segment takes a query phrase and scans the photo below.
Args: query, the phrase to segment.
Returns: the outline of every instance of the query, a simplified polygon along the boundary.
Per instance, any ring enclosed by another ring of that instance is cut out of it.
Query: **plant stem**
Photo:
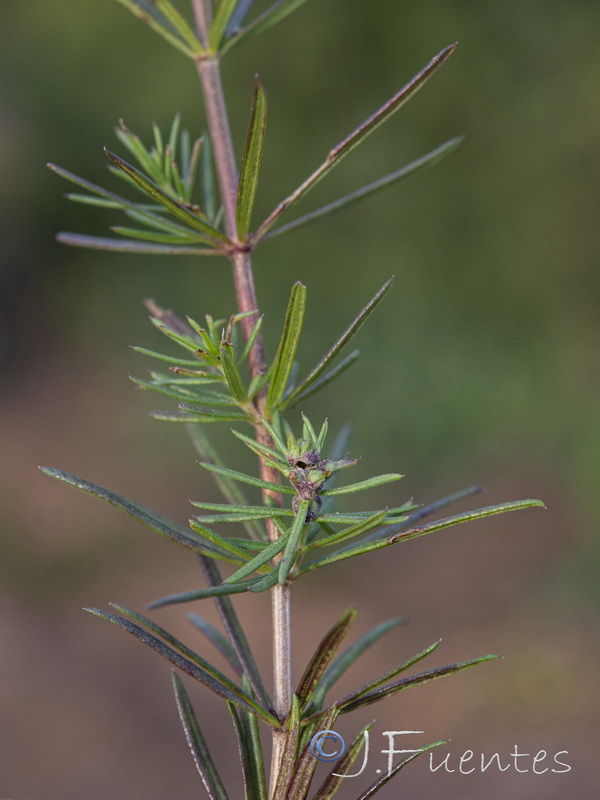
[[[218,54],[198,59],[197,68],[204,98],[208,127],[214,154],[215,165],[224,211],[225,228],[230,241],[235,244],[230,253],[238,310],[242,312],[254,310],[256,313],[242,320],[244,335],[248,338],[259,315],[250,252],[237,238],[236,212],[238,177],[229,120],[222,85]],[[289,586],[277,585],[272,591],[274,701],[277,714],[283,721],[289,712],[292,694],[291,681],[291,607]],[[264,374],[267,368],[262,331],[256,338],[249,356],[250,376]],[[285,740],[285,733],[274,730],[271,766],[271,793],[274,789]],[[193,7],[199,35],[206,41],[208,30],[208,18],[205,0],[194,0]],[[261,479],[278,483],[278,472],[259,459]],[[271,438],[262,424],[256,424],[257,439],[262,443],[272,447]],[[270,519],[267,524],[268,539],[274,540],[280,535]],[[264,391],[256,400],[257,411],[263,413],[266,394]],[[268,490],[267,494],[281,504],[281,495]]]

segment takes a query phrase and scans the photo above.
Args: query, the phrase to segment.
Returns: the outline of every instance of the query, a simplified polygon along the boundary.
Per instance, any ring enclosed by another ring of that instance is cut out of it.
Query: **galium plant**
[[[337,654],[356,617],[356,609],[348,610],[324,636],[296,686],[292,682],[290,607],[292,586],[303,574],[472,520],[543,504],[535,499],[509,502],[430,521],[424,521],[450,504],[481,491],[477,486],[423,506],[409,501],[395,507],[338,512],[336,500],[400,480],[400,473],[381,474],[355,483],[344,478],[357,459],[347,455],[347,429],[343,428],[330,444],[327,418],[317,426],[294,409],[353,365],[360,353],[347,345],[390,290],[390,278],[368,302],[310,371],[301,370],[297,359],[308,292],[299,281],[293,285],[276,353],[268,359],[263,342],[262,319],[255,293],[251,260],[255,249],[265,241],[350,206],[440,160],[459,144],[454,138],[428,154],[353,193],[287,222],[283,218],[350,152],[422,88],[454,51],[455,45],[447,46],[398,92],[329,151],[324,161],[257,225],[252,219],[266,128],[266,93],[259,78],[255,79],[249,124],[238,172],[220,74],[221,58],[252,37],[262,33],[303,4],[303,0],[278,0],[259,13],[253,0],[191,0],[190,8],[179,9],[172,0],[118,0],[195,64],[204,100],[207,131],[196,139],[175,120],[165,136],[155,124],[149,147],[121,121],[115,133],[128,160],[108,150],[109,171],[123,182],[123,194],[103,188],[54,165],[49,167],[83,191],[66,195],[72,200],[122,212],[127,220],[111,230],[121,238],[62,233],[57,238],[66,244],[142,254],[206,256],[230,260],[237,304],[228,319],[180,317],[147,300],[151,323],[169,340],[166,354],[138,346],[134,349],[159,363],[148,379],[134,378],[135,384],[174,400],[178,408],[154,412],[155,419],[184,424],[202,460],[200,465],[214,478],[225,502],[192,501],[196,512],[188,529],[129,499],[61,470],[45,468],[47,474],[104,500],[198,556],[204,576],[203,586],[153,601],[152,608],[213,598],[222,621],[224,633],[196,613],[189,620],[227,660],[232,678],[143,614],[117,604],[112,611],[88,609],[141,640],[174,666],[173,689],[185,735],[207,795],[214,800],[228,798],[225,782],[217,772],[179,671],[202,684],[225,700],[237,738],[247,800],[329,798],[336,794],[364,745],[363,730],[333,767],[319,789],[310,788],[317,763],[310,741],[317,732],[330,729],[338,716],[375,703],[412,686],[461,671],[497,657],[490,655],[406,675],[407,671],[436,650],[438,642],[343,697],[335,695],[335,683],[365,651],[402,620],[387,619]],[[231,599],[233,594],[269,592],[272,598],[274,683],[270,692],[259,670]],[[244,473],[224,463],[205,431],[207,423],[227,423],[236,439],[258,456],[257,473]],[[359,798],[371,798],[415,756],[410,756],[374,782]],[[258,726],[265,725],[271,732],[270,778]],[[222,523],[239,525],[237,536],[226,536],[217,530]]]

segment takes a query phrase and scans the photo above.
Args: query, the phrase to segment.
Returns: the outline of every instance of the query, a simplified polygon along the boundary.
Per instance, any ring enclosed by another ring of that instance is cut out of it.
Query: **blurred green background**
[[[381,797],[505,798],[596,799],[599,787],[593,739],[597,721],[597,600],[600,445],[598,342],[600,332],[598,258],[600,6],[591,0],[520,2],[313,0],[283,23],[226,57],[224,77],[239,155],[247,121],[254,72],[260,73],[269,96],[269,121],[257,215],[265,214],[321,161],[326,152],[446,45],[457,40],[461,47],[424,90],[322,183],[299,210],[309,210],[379,177],[462,132],[467,140],[447,161],[352,210],[262,246],[255,256],[256,281],[272,354],[292,281],[303,280],[310,293],[301,357],[307,369],[390,274],[397,277],[392,291],[359,338],[363,362],[303,408],[317,422],[327,415],[334,431],[350,419],[355,429],[351,454],[362,457],[356,476],[395,469],[406,474],[400,494],[373,493],[371,505],[431,499],[478,482],[489,487],[483,504],[531,496],[544,498],[549,510],[523,512],[439,535],[309,578],[297,589],[296,629],[297,672],[328,625],[352,602],[362,607],[361,632],[387,615],[406,614],[412,622],[362,666],[364,678],[444,635],[437,663],[500,651],[505,660],[396,699],[379,712],[375,730],[423,729],[431,739],[452,737],[450,752],[569,751],[570,773],[429,774],[424,761],[411,766]],[[161,348],[140,301],[147,297],[194,317],[232,312],[231,276],[226,262],[103,254],[66,248],[53,241],[58,229],[103,235],[116,214],[69,204],[61,195],[70,188],[42,166],[47,160],[108,185],[103,144],[120,151],[111,129],[120,117],[148,142],[152,120],[166,127],[177,111],[194,134],[204,126],[194,70],[188,62],[111,0],[2,0],[0,34],[0,215],[1,507],[0,596],[2,600],[0,796],[46,800],[197,797],[198,785],[171,701],[167,665],[79,608],[115,600],[140,609],[152,598],[198,585],[195,561],[117,514],[37,473],[38,463],[64,468],[186,521],[189,497],[213,496],[182,430],[147,418],[157,400],[135,391],[126,375],[143,376],[149,365],[127,345]],[[233,738],[222,724],[222,708],[201,690],[194,696],[234,787]],[[268,606],[262,597],[240,604],[266,670],[270,655]],[[194,644],[182,608],[159,616]],[[231,464],[242,449],[219,432]],[[350,736],[359,722],[343,721]]]

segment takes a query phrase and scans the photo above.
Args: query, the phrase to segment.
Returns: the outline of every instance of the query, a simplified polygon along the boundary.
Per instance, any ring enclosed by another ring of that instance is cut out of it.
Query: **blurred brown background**
[[[425,758],[408,767],[379,797],[592,800],[600,795],[596,759],[598,690],[597,604],[600,425],[598,414],[598,250],[600,6],[590,0],[488,3],[447,0],[408,3],[331,0],[308,3],[285,22],[226,58],[224,73],[238,148],[246,126],[253,73],[260,72],[269,93],[269,126],[258,213],[265,213],[319,163],[326,151],[452,40],[460,49],[426,89],[316,190],[305,211],[375,179],[461,132],[467,141],[447,162],[347,213],[263,246],[255,258],[256,278],[272,354],[290,284],[298,278],[308,285],[310,303],[301,360],[307,368],[390,274],[396,274],[395,288],[360,337],[363,363],[303,409],[318,421],[327,415],[334,431],[349,419],[355,426],[352,454],[363,456],[355,478],[390,469],[407,473],[401,484],[369,497],[370,507],[414,497],[423,503],[477,482],[488,486],[484,503],[541,496],[549,507],[464,526],[310,576],[295,590],[296,675],[329,625],[352,603],[360,607],[358,634],[389,615],[404,614],[411,622],[379,645],[340,687],[346,690],[443,636],[430,667],[494,651],[505,659],[401,695],[375,710],[371,760],[365,775],[350,782],[344,797],[356,797],[385,763],[383,730],[424,730],[411,744],[450,737],[451,767],[465,750],[508,758],[514,747],[532,756],[504,772],[430,773]],[[3,0],[1,10],[0,226],[1,494],[0,797],[27,800],[173,800],[203,796],[176,717],[166,663],[120,632],[80,610],[117,601],[141,610],[153,598],[199,585],[195,559],[117,512],[40,474],[37,464],[63,468],[135,498],[185,523],[191,498],[215,497],[182,430],[148,419],[156,399],[136,392],[126,375],[143,375],[149,364],[127,345],[160,346],[140,302],[148,296],[191,316],[230,314],[232,298],[227,264],[79,252],[54,243],[57,229],[102,234],[116,215],[70,204],[61,195],[70,188],[43,168],[48,159],[95,181],[107,181],[102,145],[117,145],[111,129],[120,116],[148,141],[153,119],[166,127],[177,110],[194,133],[204,125],[193,68],[116,3],[90,0]],[[240,794],[233,737],[222,707],[207,691],[191,686],[198,713],[237,798]],[[263,669],[270,661],[269,607],[263,596],[239,603]],[[569,772],[532,774],[532,757],[539,751],[568,751]],[[155,618],[211,654],[185,619],[186,607],[155,613]],[[342,719],[340,731],[351,738],[365,717]],[[220,432],[230,464],[242,450]],[[209,602],[193,609],[215,619]]]

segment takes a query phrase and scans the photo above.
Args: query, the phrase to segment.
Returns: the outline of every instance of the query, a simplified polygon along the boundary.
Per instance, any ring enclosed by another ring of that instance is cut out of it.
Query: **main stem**
[[[197,67],[204,98],[208,127],[213,149],[215,164],[223,207],[226,233],[234,246],[230,255],[238,308],[240,312],[254,311],[254,314],[242,319],[244,335],[248,338],[259,315],[250,254],[237,239],[236,211],[238,176],[227,110],[222,85],[219,60],[216,54],[197,60]],[[291,704],[291,614],[290,587],[276,585],[272,591],[274,702],[276,712],[282,721],[288,714]],[[267,368],[262,333],[258,334],[249,356],[250,377],[263,374]],[[285,740],[284,731],[274,731],[271,770],[271,795],[274,789]],[[203,0],[194,0],[194,11],[200,39],[207,42],[208,9]],[[270,482],[278,483],[278,472],[259,459],[261,478]],[[268,446],[273,446],[265,427],[258,423],[256,427],[257,439]],[[267,532],[270,540],[275,540],[279,534],[272,520],[267,520]],[[261,415],[264,410],[265,396],[263,392],[256,400],[257,409]],[[281,495],[267,490],[266,494],[281,504]]]

